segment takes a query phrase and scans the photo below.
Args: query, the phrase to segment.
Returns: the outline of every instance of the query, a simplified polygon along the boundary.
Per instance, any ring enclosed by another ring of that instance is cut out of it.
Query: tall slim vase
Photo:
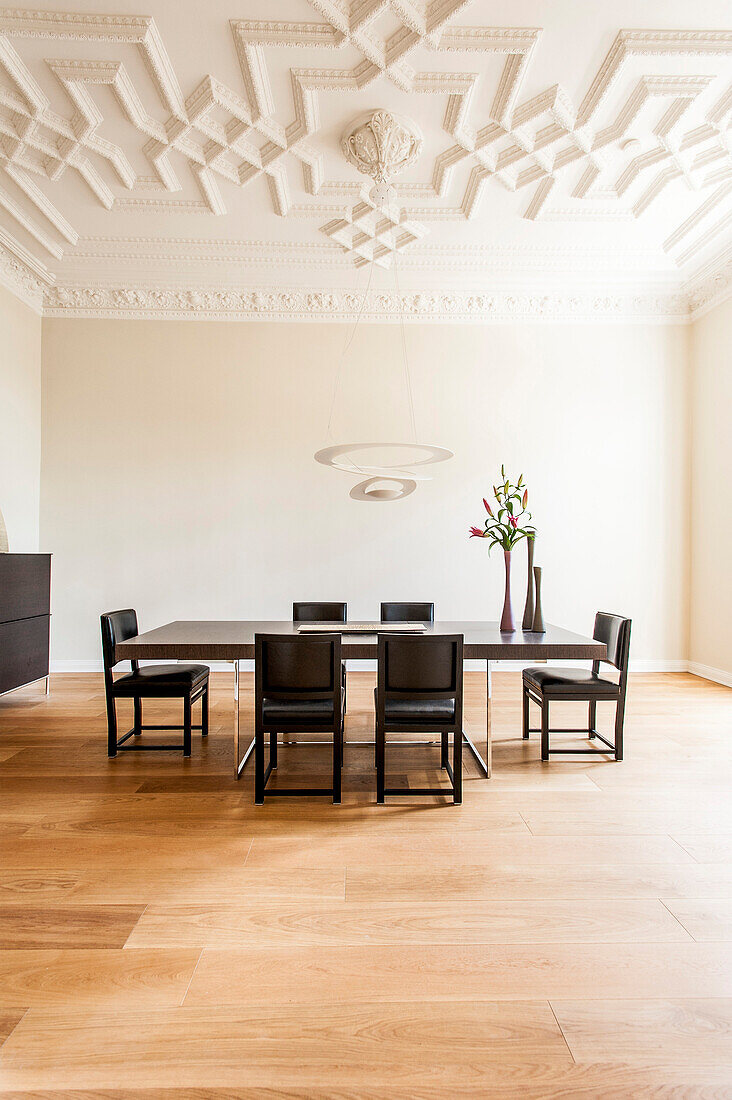
[[[542,571],[541,567],[534,567],[535,589],[535,606],[532,627],[532,632],[545,633],[545,628],[541,600],[541,587]]]
[[[516,630],[511,602],[511,590],[510,586],[511,578],[511,550],[504,550],[505,578],[505,587],[503,611],[500,623],[500,631],[506,633],[512,633]]]
[[[534,591],[534,579],[533,570],[534,548],[535,536],[532,538],[527,538],[527,553],[528,569],[527,592],[522,624],[523,631],[531,631],[533,622],[535,602]]]

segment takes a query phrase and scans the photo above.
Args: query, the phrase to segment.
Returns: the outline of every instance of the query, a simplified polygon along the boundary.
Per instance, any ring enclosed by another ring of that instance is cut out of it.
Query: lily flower
[[[514,529],[518,529],[518,524],[517,519],[513,516],[509,516],[508,519],[510,524]]]
[[[481,529],[473,525],[470,529],[470,537],[483,537],[484,533]]]
[[[487,512],[490,517],[493,518],[493,514],[491,508],[486,499],[487,498],[483,498],[483,502]]]
[[[522,502],[522,508],[526,508],[527,503],[528,499],[528,489],[526,489],[523,495]]]

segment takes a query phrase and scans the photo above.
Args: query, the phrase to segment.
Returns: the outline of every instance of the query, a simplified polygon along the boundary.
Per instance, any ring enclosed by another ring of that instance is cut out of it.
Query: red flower
[[[518,523],[515,517],[511,516],[509,516],[509,522],[514,529],[518,529]]]
[[[483,502],[487,512],[490,517],[493,518],[493,514],[490,506],[485,498],[483,498]]]
[[[483,537],[484,532],[476,526],[472,526],[470,529],[470,537]]]

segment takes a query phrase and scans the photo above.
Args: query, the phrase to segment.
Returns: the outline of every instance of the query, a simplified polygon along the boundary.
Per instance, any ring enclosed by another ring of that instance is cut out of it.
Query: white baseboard
[[[685,659],[639,659],[630,661],[630,671],[636,673],[683,673],[689,671],[689,662]]]
[[[697,662],[688,662],[688,671],[692,674],[728,687],[732,687],[732,672],[716,668]]]
[[[67,673],[71,674],[90,673],[103,673],[103,665],[101,659],[97,660],[51,660],[50,665],[51,674]],[[212,671],[225,671],[232,672],[232,663],[227,661],[205,661]],[[241,671],[253,671],[254,661],[240,661]],[[129,662],[124,661],[115,666],[115,672],[129,671]],[[146,665],[160,663],[159,661],[143,661],[139,664]]]
[[[50,670],[51,674],[67,673],[71,674],[76,673],[91,673],[103,671],[102,660],[50,660]]]

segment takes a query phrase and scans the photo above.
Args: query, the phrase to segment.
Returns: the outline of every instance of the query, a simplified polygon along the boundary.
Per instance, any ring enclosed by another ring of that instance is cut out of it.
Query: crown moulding
[[[359,316],[367,323],[391,323],[403,316],[408,322],[429,323],[532,321],[622,321],[680,323],[692,321],[732,295],[732,255],[727,251],[682,288],[630,289],[621,287],[573,292],[556,286],[547,292],[410,290],[399,294],[373,289],[364,300],[363,291],[308,287],[274,288],[265,286],[244,289],[204,286],[170,288],[137,281],[116,285],[52,285],[19,259],[0,246],[0,283],[41,315],[49,317],[314,321],[352,321]]]
[[[198,290],[127,287],[76,288],[60,286],[45,290],[43,314],[50,317],[168,319],[323,321],[350,322],[357,318],[370,323],[397,323],[403,318],[412,323],[489,323],[513,321],[621,321],[683,323],[689,319],[689,303],[686,294],[560,294],[504,294],[411,292],[393,293],[373,291],[365,295],[349,291],[263,288],[240,291],[229,289],[202,289]]]

